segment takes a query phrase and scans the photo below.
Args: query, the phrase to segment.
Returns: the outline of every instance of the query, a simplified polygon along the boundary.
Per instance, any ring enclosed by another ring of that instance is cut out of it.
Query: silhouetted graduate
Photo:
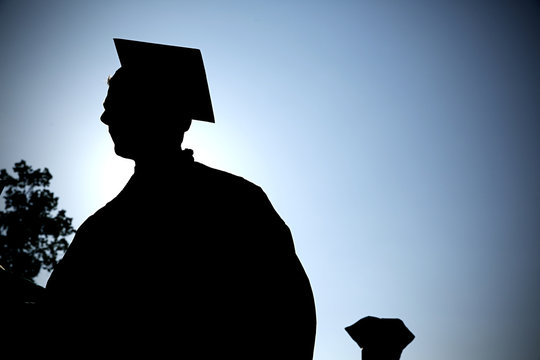
[[[345,328],[347,332],[362,349],[362,360],[399,360],[403,350],[415,337],[400,319],[387,319],[368,316],[361,319],[354,324]]]
[[[316,325],[314,301],[309,281],[297,256],[289,229],[274,209],[262,189],[242,178],[194,162],[192,150],[181,150],[181,142],[193,119],[215,122],[203,63],[200,50],[115,39],[121,66],[110,80],[101,121],[107,125],[118,155],[135,161],[135,173],[120,194],[82,224],[67,252],[47,282],[47,304],[60,310],[52,319],[63,339],[59,352],[68,351],[122,356],[147,354],[159,359],[161,354],[173,358],[185,353],[191,359],[312,359]]]

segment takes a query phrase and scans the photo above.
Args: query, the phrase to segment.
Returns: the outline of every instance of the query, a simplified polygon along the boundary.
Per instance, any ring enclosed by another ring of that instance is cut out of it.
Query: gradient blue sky
[[[540,173],[539,169],[540,71],[540,5],[538,1],[190,1],[54,1],[0,0],[0,168],[9,168],[22,158],[35,167],[48,167],[53,175],[52,188],[76,227],[117,193],[131,175],[133,163],[116,157],[105,126],[98,122],[107,88],[106,80],[119,66],[112,39],[116,37],[200,48],[204,58],[217,124],[195,123],[186,136],[185,146],[192,148],[198,161],[242,176],[263,187],[294,235],[297,251],[311,279],[319,315],[315,360],[358,360],[362,353],[342,328],[365,316],[401,317],[417,337],[402,354],[402,359],[431,360],[474,359],[478,360],[539,359],[540,311]]]

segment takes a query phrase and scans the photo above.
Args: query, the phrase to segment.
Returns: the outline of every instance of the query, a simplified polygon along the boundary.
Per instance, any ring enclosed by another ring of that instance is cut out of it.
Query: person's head
[[[191,124],[191,118],[181,97],[158,76],[141,74],[128,68],[121,67],[108,82],[109,86],[107,96],[103,104],[104,110],[100,120],[109,127],[109,131],[115,146],[115,151],[118,156],[136,160],[164,155],[179,149],[183,140],[184,132],[188,130]]]
[[[157,158],[179,150],[185,132],[189,129],[192,119],[214,123],[214,117],[201,51],[196,49],[120,39],[114,39],[120,62],[122,66],[109,81],[109,89],[104,104],[105,110],[101,118],[102,122],[109,126],[109,130],[115,145],[115,152],[120,156],[136,160]]]

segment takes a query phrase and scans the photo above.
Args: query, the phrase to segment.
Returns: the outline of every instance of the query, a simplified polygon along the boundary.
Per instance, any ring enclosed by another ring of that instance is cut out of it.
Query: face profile
[[[109,89],[103,105],[104,111],[100,120],[107,126],[115,147],[115,153],[119,156],[137,161],[146,158],[157,156],[164,156],[179,149],[183,138],[183,133],[188,130],[191,124],[191,120],[180,102],[171,102],[158,81],[145,81],[121,67],[109,81]]]

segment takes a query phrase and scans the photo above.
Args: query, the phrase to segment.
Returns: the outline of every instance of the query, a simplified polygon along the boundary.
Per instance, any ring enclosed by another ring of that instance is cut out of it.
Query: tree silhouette
[[[0,265],[13,274],[32,280],[38,275],[41,269],[50,271],[54,268],[61,253],[66,251],[68,244],[66,237],[75,232],[72,226],[72,219],[66,216],[65,210],[57,211],[58,199],[48,188],[52,176],[47,168],[34,170],[22,160],[14,165],[13,169],[15,177],[9,175],[5,168],[0,171],[0,188],[4,187],[5,210],[0,212]]]

